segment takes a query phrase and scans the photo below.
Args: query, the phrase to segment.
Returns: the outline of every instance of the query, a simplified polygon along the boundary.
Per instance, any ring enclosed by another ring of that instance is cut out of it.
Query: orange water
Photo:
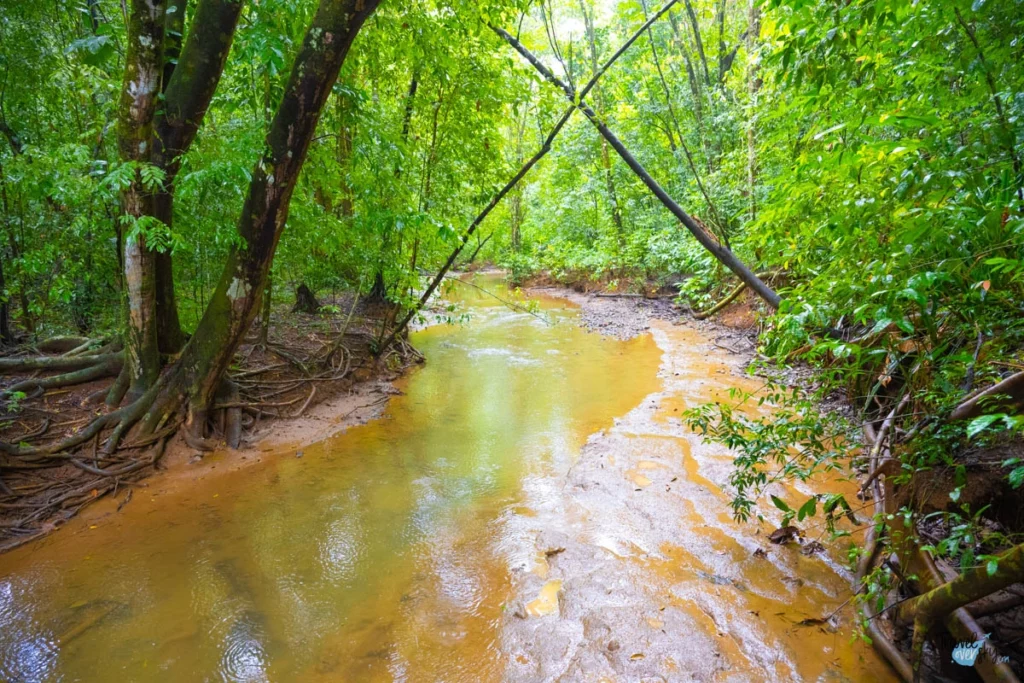
[[[558,609],[564,592],[579,596],[598,570],[632,588],[572,605],[576,612],[606,617],[612,628],[637,621],[619,634],[621,667],[604,647],[594,671],[563,680],[638,680],[638,667],[663,680],[891,680],[891,674],[869,648],[851,639],[848,578],[833,555],[808,556],[765,543],[767,527],[735,524],[728,509],[730,454],[682,429],[679,413],[705,400],[729,400],[728,388],[756,389],[757,381],[735,375],[736,362],[700,333],[658,322],[650,334],[624,343],[582,331],[572,320],[578,313],[563,300],[536,297],[542,321],[463,284],[448,293],[471,315],[466,325],[436,325],[412,336],[429,361],[404,381],[381,419],[295,453],[269,457],[245,470],[174,488],[152,479],[121,512],[92,513],[41,541],[0,557],[0,681],[457,681],[546,680],[549,653],[575,637],[579,624]],[[577,501],[567,479],[589,437],[606,439],[601,484]],[[548,559],[526,537],[548,528],[567,533],[566,552]],[[536,632],[521,642],[501,630],[521,602],[525,616],[517,625]],[[568,556],[582,545],[595,560],[581,572],[567,572]],[[844,619],[840,628],[799,625],[839,609]],[[537,554],[529,574],[537,587],[523,598],[523,552]],[[473,280],[503,297],[521,299],[490,275]],[[789,501],[804,501],[815,485],[773,489]],[[634,601],[616,616],[604,607],[628,594]],[[752,405],[747,414],[769,414]],[[762,511],[777,524],[770,505]]]
[[[401,385],[406,394],[392,399],[383,418],[303,450],[302,459],[287,455],[170,495],[154,495],[155,488],[138,489],[123,511],[89,523],[74,523],[47,539],[0,557],[0,681],[228,681],[501,680],[504,664],[496,633],[510,578],[500,522],[544,483],[563,473],[589,434],[605,427],[656,389],[660,352],[649,336],[622,343],[584,332],[570,320],[577,314],[564,300],[537,298],[548,324],[463,285],[452,292],[472,317],[466,325],[439,325],[414,334],[412,341],[430,360]],[[514,297],[493,277],[478,280],[505,298]]]

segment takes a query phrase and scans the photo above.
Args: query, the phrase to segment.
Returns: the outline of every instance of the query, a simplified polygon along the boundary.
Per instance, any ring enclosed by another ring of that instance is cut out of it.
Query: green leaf
[[[873,335],[881,332],[886,329],[889,325],[893,323],[893,320],[889,318],[883,318],[876,323],[869,333],[869,335]]]
[[[817,502],[817,497],[811,497],[802,505],[798,511],[797,516],[798,521],[802,521],[807,517],[812,517],[816,514]]]
[[[783,501],[775,495],[771,495],[770,497],[774,505],[780,510],[789,513],[793,512],[791,508]]]
[[[968,426],[966,431],[968,438],[973,438],[992,424],[1003,417],[1003,414],[989,414],[980,416],[971,421]]]
[[[1008,481],[1014,489],[1019,488],[1024,482],[1024,467],[1018,467],[1012,470],[1008,476]]]

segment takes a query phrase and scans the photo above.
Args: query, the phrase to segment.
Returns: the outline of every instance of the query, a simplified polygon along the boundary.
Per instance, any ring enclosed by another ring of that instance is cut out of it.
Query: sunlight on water
[[[656,389],[660,353],[649,336],[622,343],[582,331],[569,319],[577,314],[562,300],[539,299],[550,326],[525,313],[513,311],[477,290],[458,285],[454,292],[473,316],[467,326],[438,326],[413,334],[413,342],[430,360],[401,385],[406,394],[392,399],[384,418],[304,450],[303,459],[285,456],[162,497],[155,488],[137,489],[132,504],[89,527],[79,522],[41,542],[0,557],[0,681],[177,681],[500,680],[504,667],[496,632],[509,591],[515,544],[502,537],[508,517],[527,515],[540,497],[558,495],[553,479],[566,471],[589,434],[606,427]],[[495,277],[480,277],[477,282],[510,297]]]

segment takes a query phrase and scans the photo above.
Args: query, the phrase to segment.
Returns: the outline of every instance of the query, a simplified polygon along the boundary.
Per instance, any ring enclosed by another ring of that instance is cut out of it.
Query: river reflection
[[[516,558],[503,519],[528,512],[567,469],[589,434],[606,427],[656,389],[660,353],[649,336],[622,343],[584,332],[569,320],[577,313],[561,300],[538,299],[549,325],[526,313],[513,311],[478,290],[458,285],[454,292],[473,316],[466,326],[437,325],[412,336],[430,361],[403,383],[405,395],[392,398],[384,418],[306,449],[301,459],[289,455],[167,495],[141,488],[123,512],[91,523],[75,523],[46,540],[0,557],[0,679],[12,681],[132,681],[501,680],[505,664],[498,650],[498,626]],[[511,297],[495,277],[479,277],[477,283]]]

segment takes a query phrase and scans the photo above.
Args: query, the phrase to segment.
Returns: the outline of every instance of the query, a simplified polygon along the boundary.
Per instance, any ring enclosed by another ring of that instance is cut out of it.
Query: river
[[[0,679],[7,681],[456,681],[545,680],[887,680],[890,674],[867,646],[852,639],[850,607],[836,624],[801,626],[799,620],[829,614],[849,597],[848,576],[835,556],[771,547],[757,527],[732,523],[722,485],[728,476],[729,454],[703,445],[678,422],[679,411],[703,399],[725,399],[729,387],[752,387],[737,371],[737,361],[696,331],[657,322],[650,333],[624,342],[586,332],[575,323],[579,311],[565,299],[536,295],[538,315],[512,310],[479,289],[462,286],[451,293],[469,315],[465,324],[435,325],[411,335],[429,362],[401,381],[382,418],[295,452],[269,458],[231,474],[164,490],[155,477],[120,512],[86,515],[50,537],[0,557]],[[493,275],[475,281],[505,297],[513,297]]]

